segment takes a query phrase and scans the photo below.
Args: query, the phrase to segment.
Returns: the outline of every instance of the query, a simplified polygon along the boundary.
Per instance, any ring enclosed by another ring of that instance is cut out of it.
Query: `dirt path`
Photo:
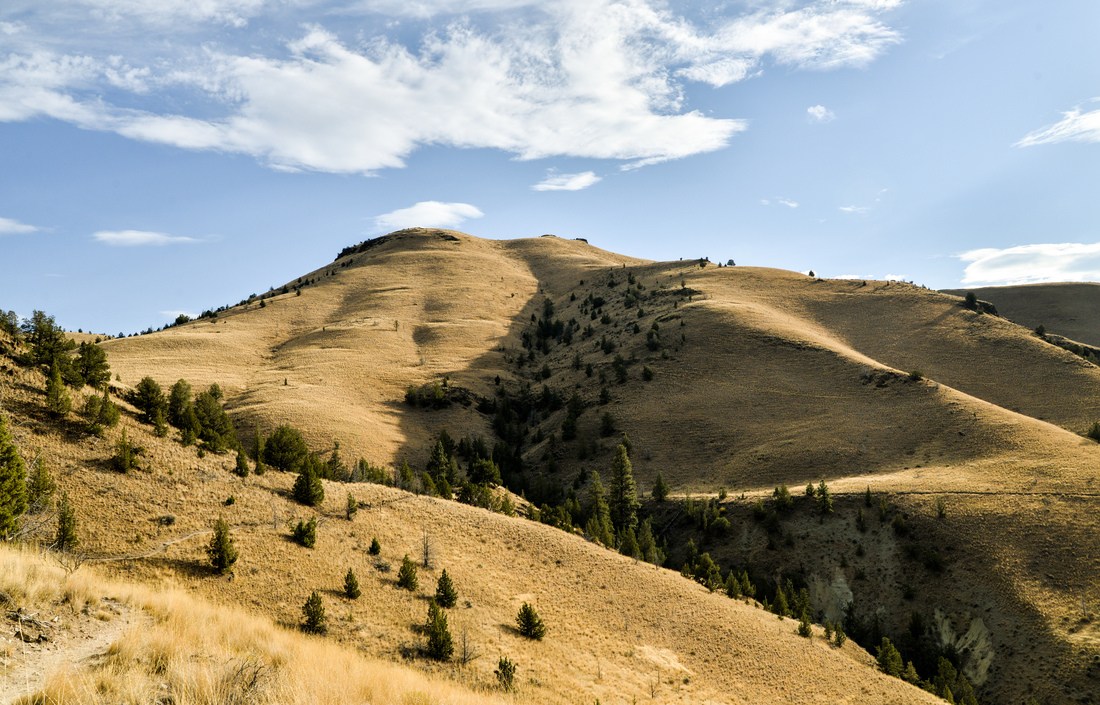
[[[65,668],[77,668],[106,654],[107,650],[137,618],[130,608],[112,600],[103,600],[93,614],[67,615],[36,615],[49,626],[40,630],[29,626],[25,631],[33,638],[41,632],[47,640],[28,644],[18,637],[19,622],[15,620],[5,622],[0,633],[0,648],[3,652],[0,671],[0,704],[7,705],[41,690],[51,675]]]

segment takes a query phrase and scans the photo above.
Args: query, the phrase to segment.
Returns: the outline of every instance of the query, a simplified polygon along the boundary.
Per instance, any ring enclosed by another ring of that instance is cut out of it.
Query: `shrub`
[[[352,520],[358,509],[358,503],[355,497],[349,492],[348,494],[347,492],[345,515],[348,522]]]
[[[213,529],[214,533],[210,543],[207,548],[207,554],[211,566],[217,574],[224,574],[230,571],[238,558],[238,552],[231,537],[228,523],[220,517],[214,524]]]
[[[517,615],[517,626],[520,634],[530,639],[540,640],[545,636],[546,628],[536,610],[528,603],[524,602]]]
[[[121,472],[128,472],[136,467],[135,459],[136,451],[134,447],[128,440],[125,430],[123,430],[120,437],[115,446],[115,452],[111,459],[111,463],[114,468]]]
[[[315,518],[310,518],[308,522],[298,521],[297,525],[292,529],[292,538],[298,544],[307,548],[314,548],[316,541],[316,528],[317,524]]]
[[[350,599],[358,599],[361,595],[361,589],[357,577],[354,572],[353,569],[349,568],[345,577],[344,586],[344,595]]]
[[[410,591],[415,591],[418,586],[417,566],[410,560],[407,554],[403,557],[401,567],[398,574],[397,586]]]
[[[444,568],[438,580],[435,594],[435,598],[438,604],[444,608],[453,608],[457,602],[458,594],[453,582]]]
[[[498,665],[494,672],[498,683],[502,689],[509,691],[513,689],[516,669],[515,663],[505,656],[501,656],[498,661]]]
[[[978,301],[976,295],[971,291],[966,293],[964,301],[964,307],[970,310],[976,310],[978,305]]]
[[[302,608],[304,620],[301,628],[308,633],[321,634],[326,633],[327,629],[325,610],[322,599],[317,591],[313,591],[305,603]]]
[[[909,381],[914,381],[914,382],[922,380],[924,377],[923,373],[919,370],[913,370],[908,373],[908,377]]]

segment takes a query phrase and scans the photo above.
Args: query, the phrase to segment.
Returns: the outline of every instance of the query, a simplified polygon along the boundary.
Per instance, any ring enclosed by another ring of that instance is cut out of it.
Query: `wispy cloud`
[[[531,187],[534,191],[576,191],[585,189],[599,182],[603,179],[591,171],[572,174],[549,174],[545,179]]]
[[[819,104],[807,108],[807,113],[810,120],[814,122],[821,123],[830,122],[836,118],[835,112],[824,106]]]
[[[194,319],[200,315],[197,313],[185,310],[162,310],[158,313],[164,318],[173,320],[177,318],[181,315],[185,315],[189,318]]]
[[[161,246],[199,243],[199,239],[183,236],[176,236],[157,232],[134,230],[123,230],[121,231],[99,231],[93,234],[93,239],[99,242],[110,246],[127,247],[152,246]]]
[[[1070,141],[1077,142],[1100,142],[1100,109],[1084,112],[1079,106],[1064,113],[1062,120],[1054,124],[1032,132],[1017,142],[1014,146],[1021,147],[1026,147]],[[1094,98],[1090,102],[1095,103],[1100,102],[1100,98]]]
[[[1023,245],[1006,248],[985,248],[972,250],[956,256],[966,264],[961,284],[970,285],[1019,284],[1064,281],[1100,281],[1100,243],[1045,243]]]
[[[465,203],[430,201],[421,201],[409,207],[395,210],[375,217],[375,225],[380,230],[395,230],[412,227],[428,227],[451,228],[455,227],[468,219],[481,218],[485,214],[475,206]]]
[[[250,155],[277,169],[362,173],[403,166],[409,155],[426,145],[497,149],[524,159],[564,156],[617,160],[633,168],[722,149],[749,125],[742,119],[705,114],[684,104],[688,81],[720,86],[762,73],[774,65],[814,70],[866,65],[901,39],[883,17],[898,4],[892,0],[817,0],[721,13],[704,20],[691,20],[662,0],[561,0],[552,4],[530,0],[297,0],[289,2],[269,0],[73,0],[62,4],[16,2],[18,12],[0,9],[0,18],[52,29],[50,42],[29,36],[0,62],[0,122],[47,117],[148,142]],[[272,46],[273,32],[252,26],[262,14],[266,26],[304,27],[295,41]],[[367,17],[356,35],[338,35],[333,16]],[[395,31],[393,27],[416,27],[405,17],[434,18],[421,34]],[[202,107],[181,112],[182,104]]]
[[[10,218],[0,217],[0,236],[4,235],[27,234],[41,231],[37,226],[26,224]]]
[[[768,206],[773,205],[771,204],[781,205],[791,209],[797,209],[800,204],[796,201],[792,199],[781,197],[777,197],[773,199],[761,199],[760,201],[761,205]]]
[[[851,214],[856,214],[860,215],[868,213],[870,211],[870,207],[866,206],[848,205],[843,206],[839,206],[838,210],[844,213]]]

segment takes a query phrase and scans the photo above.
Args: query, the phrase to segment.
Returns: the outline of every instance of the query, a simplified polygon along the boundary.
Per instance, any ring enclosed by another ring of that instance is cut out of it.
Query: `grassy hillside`
[[[983,287],[972,289],[979,298],[992,302],[1002,316],[1032,329],[1042,325],[1051,333],[1058,334],[1089,345],[1100,346],[1100,319],[1096,313],[1100,308],[1100,285],[1089,282],[1075,283],[1053,283],[1013,286]],[[945,290],[950,294],[964,296],[967,290]]]
[[[955,297],[895,282],[829,281],[772,269],[716,266],[705,261],[645,262],[554,237],[498,242],[447,231],[412,230],[374,241],[262,298],[162,332],[103,344],[124,386],[150,374],[166,386],[183,377],[198,388],[217,381],[245,438],[289,421],[302,429],[312,447],[393,468],[405,460],[420,472],[440,431],[501,441],[508,454],[505,481],[537,504],[556,505],[587,493],[593,469],[607,476],[615,446],[628,434],[638,484],[647,492],[660,472],[677,497],[728,495],[720,510],[732,520],[728,534],[707,534],[694,525],[681,501],[654,515],[679,567],[689,535],[729,567],[748,566],[763,589],[773,591],[781,573],[814,590],[814,610],[835,617],[850,595],[862,619],[901,641],[920,614],[921,635],[955,651],[985,702],[1061,702],[1095,693],[1100,637],[1094,617],[1100,603],[1100,557],[1096,543],[1096,443],[1079,435],[1100,417],[1100,369],[1006,320],[965,309]],[[231,592],[279,619],[293,619],[305,589],[293,560],[303,551],[285,541],[267,544],[300,509],[271,499],[290,479],[216,480],[228,460],[206,458],[203,465],[206,511],[185,520],[199,532],[217,511],[242,517],[266,567],[255,579],[236,577]],[[380,509],[355,521],[379,521],[338,541],[341,557],[379,535],[391,564],[418,547],[426,527],[459,564],[511,533],[507,527],[523,526],[522,544],[562,539],[562,533],[421,497],[388,510],[391,490],[371,486],[354,490]],[[623,652],[610,635],[553,656],[578,668],[596,661],[592,693],[645,692],[634,669],[650,646],[671,651],[690,672],[691,699],[732,687],[718,672],[734,668],[716,650],[685,660],[716,613],[702,612],[659,646],[632,640],[640,651]],[[615,581],[595,579],[623,565],[667,575],[566,536],[596,561],[578,573],[610,592],[605,613],[587,599],[553,618],[585,630],[592,615],[617,625],[624,601],[641,603],[646,592],[615,594]],[[837,512],[826,521],[803,510],[772,524],[753,519],[754,504],[783,482],[794,489],[825,479],[837,497]],[[544,600],[531,581],[540,557],[501,589],[486,584],[470,609],[491,641],[525,595]],[[400,654],[420,608],[402,607],[383,589],[389,632],[377,644],[388,655]],[[100,488],[96,502],[117,494],[110,522],[150,543],[159,499],[150,499],[143,519],[117,518],[133,493]],[[455,400],[444,408],[412,408],[405,393],[435,384]],[[187,570],[188,560],[134,563],[143,580]],[[190,485],[179,486],[178,471],[161,482],[182,524]],[[316,563],[317,551],[306,554],[305,572],[338,582],[347,566]],[[693,593],[669,593],[665,605],[639,618],[655,624]],[[869,486],[875,495],[862,532],[855,524],[862,493]],[[342,498],[331,493],[322,533],[338,524]],[[480,572],[502,567],[462,567],[462,580],[477,586]],[[561,595],[588,583],[582,578],[553,587]],[[491,522],[466,545],[464,531]],[[230,493],[237,503],[217,509]],[[939,500],[950,510],[937,519]]]
[[[180,703],[224,702],[231,696],[252,699],[251,674],[260,676],[258,702],[298,702],[306,692],[311,702],[464,702],[497,692],[493,670],[502,654],[517,662],[516,702],[776,703],[844,702],[933,703],[932,696],[873,669],[873,658],[850,641],[842,648],[797,636],[795,620],[780,620],[748,601],[734,601],[667,570],[626,558],[568,533],[532,522],[376,485],[325,484],[326,502],[314,511],[288,499],[292,477],[274,471],[242,479],[232,474],[232,456],[199,456],[170,438],[157,438],[127,410],[121,424],[101,439],[83,435],[75,421],[48,421],[41,407],[42,375],[7,365],[0,385],[14,438],[24,456],[44,459],[77,508],[84,564],[70,579],[19,556],[5,555],[4,574],[11,603],[46,616],[59,614],[64,628],[90,630],[86,620],[68,617],[86,605],[126,617],[132,626],[106,650],[107,658],[81,664],[75,673],[46,674],[45,692],[58,701],[147,702],[150,691],[169,689]],[[438,664],[419,655],[427,599],[445,568],[459,590],[459,604],[447,613],[458,649],[464,632],[475,658],[468,665]],[[229,576],[215,576],[206,564],[205,549],[215,517],[228,520],[241,557]],[[274,629],[265,619],[293,630],[300,621],[302,604],[313,589],[319,591],[327,608],[330,645]],[[412,593],[395,586],[395,573],[404,554],[420,559],[427,538],[433,567],[419,570],[420,587]],[[523,601],[535,605],[549,629],[543,641],[526,640],[515,630],[515,614]],[[142,449],[138,469],[122,474],[109,468],[109,458],[122,431]],[[317,548],[307,549],[289,541],[288,523],[310,515],[319,519]],[[347,568],[357,571],[364,595],[353,602],[340,594]],[[350,521],[343,515],[349,490],[363,506]],[[18,647],[8,649],[9,669],[29,663]],[[104,587],[100,574],[149,588]],[[419,673],[362,659],[355,650],[374,660],[404,661]],[[380,556],[367,555],[372,537],[381,541]],[[172,585],[194,597],[162,591]],[[37,535],[47,540],[49,524]]]

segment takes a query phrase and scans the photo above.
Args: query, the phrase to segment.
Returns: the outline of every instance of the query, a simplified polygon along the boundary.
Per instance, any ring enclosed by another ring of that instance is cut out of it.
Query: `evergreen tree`
[[[639,559],[642,557],[638,541],[634,529],[628,528],[620,533],[619,540],[619,549],[621,554],[632,558]]]
[[[111,459],[113,467],[117,470],[125,473],[135,468],[135,451],[133,446],[128,439],[125,429],[123,429],[119,439],[116,443],[115,448],[115,452]]]
[[[378,556],[380,553],[380,544],[377,538],[373,537],[370,545],[368,551],[369,555]]]
[[[293,486],[292,493],[294,500],[301,504],[312,507],[320,505],[324,499],[324,488],[322,482],[317,473],[313,463],[307,460],[302,466],[298,476]]]
[[[638,521],[637,516],[637,511],[640,506],[637,496],[635,481],[633,477],[632,466],[626,447],[621,444],[617,447],[615,460],[612,467],[609,489],[608,505],[613,526],[620,532],[636,529]]]
[[[506,691],[510,691],[514,686],[514,681],[516,669],[516,664],[505,656],[501,656],[498,661],[498,665],[494,673],[501,688]]]
[[[772,606],[772,611],[780,617],[786,617],[790,615],[790,609],[786,593],[781,583],[777,588],[775,599]]]
[[[397,586],[410,591],[416,591],[418,584],[417,567],[410,559],[407,554],[403,557],[401,566],[398,573]]]
[[[20,518],[27,507],[27,494],[25,464],[8,430],[6,418],[0,414],[0,539],[8,539],[14,534]]]
[[[173,426],[182,430],[188,422],[188,410],[193,406],[192,395],[192,389],[189,383],[183,379],[179,379],[171,388],[168,401],[167,420]]]
[[[900,654],[896,648],[888,638],[884,636],[881,643],[877,649],[876,656],[879,667],[886,674],[896,677],[901,678],[904,670],[902,658]]]
[[[667,499],[669,492],[669,488],[664,479],[660,471],[658,471],[651,493],[652,498],[657,502],[663,502]]]
[[[746,597],[753,598],[756,594],[756,586],[752,583],[746,570],[743,570],[740,576],[741,591]]]
[[[251,469],[243,451],[238,450],[236,457],[236,463],[234,473],[241,478],[247,477],[249,474]]]
[[[806,638],[812,638],[812,628],[808,613],[804,611],[801,616],[798,631],[799,635]]]
[[[52,499],[56,489],[56,483],[43,460],[39,457],[26,481],[26,494],[27,512],[36,513],[48,509],[52,504]]]
[[[317,591],[313,591],[303,606],[302,610],[304,619],[302,626],[303,630],[309,633],[318,634],[325,634],[327,631],[327,622],[323,602],[321,597]]]
[[[117,405],[110,400],[107,387],[102,387],[102,396],[92,395],[86,398],[81,413],[85,420],[88,432],[97,436],[101,436],[105,428],[112,428],[117,425],[120,419],[120,411]]]
[[[610,547],[614,545],[614,532],[610,517],[610,513],[604,489],[598,472],[592,470],[589,491],[589,519],[585,526],[585,530],[590,539],[597,541],[606,546]]]
[[[452,580],[444,568],[438,580],[435,595],[436,602],[443,608],[452,608],[457,604],[458,594]]]
[[[726,595],[732,599],[740,597],[742,593],[740,581],[732,568],[727,575],[725,586]]]
[[[350,477],[347,465],[343,460],[339,452],[339,442],[336,442],[328,460],[325,464],[324,469],[324,478],[335,481],[348,481]]]
[[[833,501],[829,489],[824,480],[821,480],[817,488],[816,492],[818,499],[820,511],[822,515],[827,515],[833,513]]]
[[[316,542],[316,531],[317,525],[316,518],[311,517],[308,521],[299,520],[292,530],[292,537],[295,542],[304,547],[314,549]]]
[[[197,395],[193,405],[194,413],[197,419],[199,428],[198,435],[199,439],[203,441],[207,448],[216,453],[238,445],[233,424],[221,404],[222,394],[218,385],[212,385],[210,389]]]
[[[521,635],[531,639],[540,640],[545,636],[546,628],[535,609],[528,603],[524,602],[517,615],[517,626]]]
[[[350,599],[358,599],[361,595],[361,591],[359,583],[353,570],[349,568],[344,580],[344,595]]]
[[[238,552],[231,537],[229,525],[223,518],[218,518],[213,525],[214,534],[207,548],[207,553],[211,567],[219,574],[227,574],[238,559]]]
[[[279,470],[290,472],[298,471],[309,455],[309,450],[300,432],[296,429],[288,425],[281,425],[275,429],[270,438],[264,443],[262,451],[262,459],[266,464]]]
[[[842,624],[838,622],[835,626],[834,631],[834,645],[839,648],[843,646],[847,639],[847,636],[844,631]]]
[[[490,459],[479,458],[471,465],[469,475],[470,481],[479,484],[497,485],[501,484],[501,475],[498,467],[495,462]]]
[[[63,492],[58,504],[57,530],[55,535],[54,548],[59,551],[71,551],[76,548],[79,542],[77,534],[77,521],[75,511],[69,499],[67,492]]]
[[[662,553],[656,542],[652,529],[652,525],[651,521],[648,517],[641,522],[638,534],[638,546],[642,559],[649,563],[656,565],[660,565],[664,562]]]
[[[167,405],[167,400],[160,385],[153,378],[146,376],[140,380],[134,391],[132,399],[135,407],[142,412],[142,421],[149,424],[153,424],[159,412],[162,419],[166,417]]]
[[[429,602],[426,624],[427,640],[426,652],[429,657],[442,661],[448,661],[452,657],[454,650],[452,637],[449,631],[446,615],[434,599]]]
[[[48,414],[53,418],[60,419],[64,417],[70,412],[72,404],[71,398],[63,382],[59,366],[54,364],[51,369],[46,388],[46,406]]]
[[[64,368],[70,366],[70,353],[77,346],[56,323],[53,316],[49,316],[42,311],[35,310],[30,318],[25,321],[22,327],[29,347],[29,362],[34,365]]]
[[[81,384],[98,388],[107,384],[110,379],[110,372],[105,351],[96,344],[89,342],[80,343],[74,365],[75,376],[79,377]]]
[[[348,492],[346,497],[345,512],[346,519],[350,521],[354,518],[359,506],[358,502],[351,492]]]

